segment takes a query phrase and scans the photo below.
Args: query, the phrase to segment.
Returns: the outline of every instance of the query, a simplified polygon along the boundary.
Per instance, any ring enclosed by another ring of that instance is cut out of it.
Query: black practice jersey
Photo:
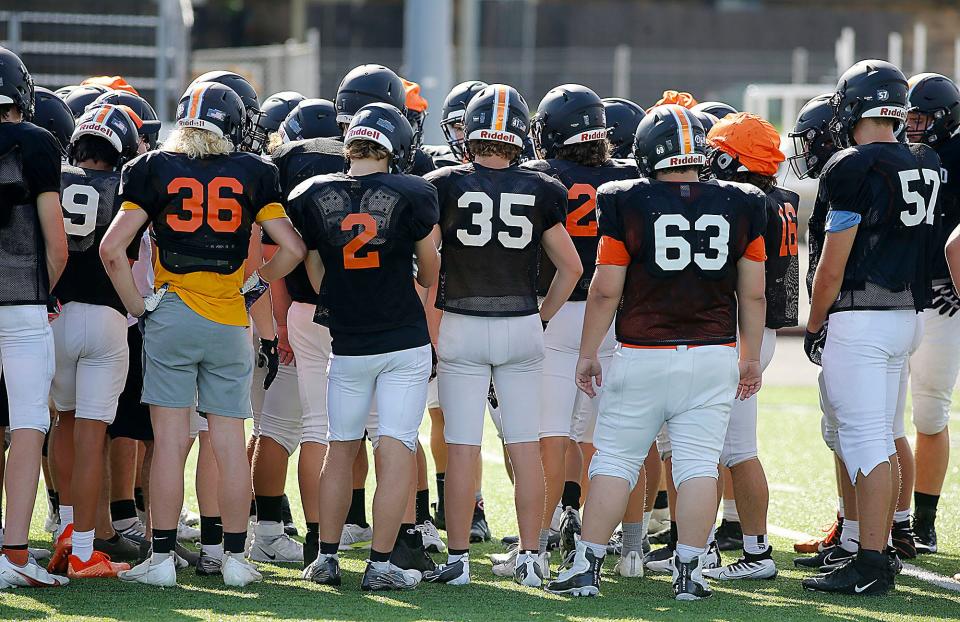
[[[423,176],[437,168],[433,160],[430,155],[424,152],[421,148],[414,152],[414,157],[413,164],[409,173],[418,176]]]
[[[840,297],[833,306],[834,311],[857,309],[922,309],[929,303],[935,229],[938,225],[939,195],[941,185],[941,165],[936,153],[925,145],[907,145],[899,143],[873,143],[849,148],[835,154],[825,165],[821,178],[829,211],[850,212],[859,215],[860,221],[846,267]]]
[[[436,304],[437,308],[461,314],[484,316],[522,316],[538,313],[536,285],[541,238],[545,231],[565,221],[567,213],[567,190],[556,179],[539,172],[515,166],[504,169],[491,169],[475,164],[466,164],[437,170],[426,177],[437,189],[440,207],[440,224],[442,235],[442,255],[441,272]]]
[[[343,154],[343,144],[341,140],[332,138],[316,138],[288,143],[278,148],[273,154],[271,159],[278,167],[282,192],[285,198],[302,182],[315,176],[344,172],[348,166]],[[310,304],[315,304],[318,298],[311,285],[305,267],[301,262],[283,280],[292,301]],[[298,215],[287,205],[288,216],[296,228],[301,229]],[[262,241],[266,244],[274,244],[264,231]]]
[[[344,356],[371,355],[419,347],[430,343],[423,306],[415,288],[412,267],[415,243],[429,235],[439,217],[436,190],[427,182],[413,175],[379,173],[356,177],[338,173],[314,177],[294,189],[288,200],[300,217],[302,234],[308,249],[318,251],[325,269],[315,321],[330,327],[333,354]]]
[[[825,239],[825,223],[828,210],[828,203],[826,187],[820,182],[812,211],[808,221],[807,239],[808,253],[808,269],[806,277],[806,283],[808,296],[812,301],[812,289],[814,276],[822,253],[822,249]]]
[[[765,265],[766,293],[766,327],[771,329],[798,326],[799,280],[798,240],[797,233],[797,215],[799,207],[799,195],[791,191],[775,186],[767,194],[767,203],[769,211],[767,228],[764,234],[767,260]]]
[[[649,179],[605,183],[598,191],[598,217],[601,240],[597,263],[627,266],[622,302],[616,317],[616,336],[621,343],[635,346],[728,344],[737,341],[737,262],[744,256],[757,261],[764,261],[763,233],[766,229],[768,212],[766,196],[758,189],[750,185],[721,181],[699,182],[661,182]]]
[[[119,171],[99,171],[64,165],[61,186],[61,203],[68,242],[69,258],[66,268],[54,291],[61,304],[72,301],[112,307],[122,314],[127,314],[104,268],[99,255],[99,244],[120,208],[119,192],[120,176]]]
[[[0,123],[0,305],[29,305],[46,304],[49,294],[49,277],[47,273],[45,244],[39,220],[37,197],[43,193],[60,191],[61,150],[56,138],[48,131],[28,122],[16,123]]]
[[[448,166],[456,166],[463,163],[456,159],[448,145],[422,145],[420,150],[432,158],[435,168],[440,168]]]
[[[611,160],[600,166],[583,166],[567,160],[550,159],[546,160],[533,160],[523,163],[523,167],[539,171],[557,178],[567,189],[568,207],[565,224],[580,258],[583,269],[582,276],[569,299],[573,301],[585,301],[594,272],[599,240],[596,216],[596,190],[605,182],[639,178],[639,174],[635,163],[621,160]],[[537,293],[542,296],[546,294],[557,270],[545,253],[541,253]]]
[[[937,149],[937,153],[941,161],[941,177],[942,183],[940,190],[941,223],[939,229],[939,234],[935,242],[934,262],[931,275],[933,280],[941,282],[950,280],[950,275],[943,250],[946,244],[947,239],[954,229],[960,226],[960,136],[954,136]]]

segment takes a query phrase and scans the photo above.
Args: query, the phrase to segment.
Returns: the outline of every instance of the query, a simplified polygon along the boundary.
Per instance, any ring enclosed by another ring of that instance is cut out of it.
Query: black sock
[[[110,538],[107,539],[106,542],[113,544],[117,543],[121,538],[120,534],[114,532],[114,535]]]
[[[448,548],[448,551],[449,555],[464,555],[468,554],[469,550],[469,548],[462,549],[458,549]]]
[[[252,517],[257,517],[257,509],[256,498],[252,499],[251,499],[249,511],[249,516]]]
[[[55,512],[59,512],[59,495],[56,490],[51,489],[47,489],[48,498]]]
[[[915,509],[924,511],[935,514],[936,512],[940,495],[933,495],[914,491],[914,501]]]
[[[565,507],[570,507],[577,510],[580,510],[581,487],[578,482],[567,480],[564,484],[561,503]]]
[[[115,521],[135,518],[137,517],[135,500],[131,499],[123,499],[125,500],[112,501],[110,504],[110,510],[111,520]]]
[[[256,495],[255,500],[257,517],[259,521],[282,522],[282,496],[266,496]]]
[[[675,550],[678,540],[678,526],[676,521],[670,520],[670,548]]]
[[[242,554],[245,550],[246,532],[235,532],[237,533],[223,532],[224,552],[227,553],[234,554],[238,553]]]
[[[143,489],[140,487],[136,487],[134,490],[134,497],[136,508],[139,512],[144,512],[146,511],[144,498],[143,493]]]
[[[437,472],[436,475],[437,492],[438,500],[438,507],[443,507],[444,503],[444,496],[445,476],[445,472]]]
[[[392,551],[384,553],[371,548],[370,555],[370,562],[385,562],[389,561]]]
[[[654,509],[663,509],[668,507],[668,498],[667,491],[662,490],[657,493],[654,505]]]
[[[292,510],[287,495],[283,494],[281,498],[281,512],[282,520],[284,524],[289,523],[293,523]]]
[[[172,552],[176,546],[177,529],[158,529],[154,528],[152,534],[153,554],[167,554]]]
[[[398,535],[398,539],[403,541],[412,547],[416,548],[418,545],[422,545],[422,541],[420,532],[416,530],[415,525],[408,523],[402,523],[399,528]]]
[[[307,522],[306,525],[307,531],[305,537],[306,542],[319,543],[319,522]]]
[[[429,493],[429,489],[425,489],[416,491],[416,524],[423,524],[425,521],[432,520],[430,513]]]
[[[215,545],[220,544],[223,540],[223,531],[222,520],[220,516],[209,517],[207,516],[200,516],[201,545]]]
[[[482,497],[476,500],[475,504],[474,513],[474,519],[485,519],[484,501]]]
[[[320,541],[320,554],[329,555],[333,555],[338,553],[339,549],[339,542],[329,543]]]
[[[354,524],[364,528],[369,526],[365,517],[365,488],[353,489],[351,503],[346,520],[346,524]]]

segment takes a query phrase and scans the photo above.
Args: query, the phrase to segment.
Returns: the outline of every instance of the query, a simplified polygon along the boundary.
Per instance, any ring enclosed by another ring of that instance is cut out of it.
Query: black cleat
[[[912,559],[916,557],[918,552],[915,542],[915,537],[909,520],[905,520],[893,524],[891,535],[893,548],[897,551],[898,556],[903,559]]]
[[[571,566],[560,573],[556,580],[547,583],[545,590],[550,593],[577,596],[595,596],[599,595],[600,574],[604,557],[597,558],[591,550],[582,544],[577,544]]]
[[[304,569],[302,573],[303,578],[322,585],[340,586],[342,582],[342,577],[339,562],[337,555],[318,555],[317,559]]]
[[[794,559],[794,565],[799,568],[817,570],[823,572],[829,571],[851,560],[856,556],[856,552],[848,552],[838,545],[827,548],[813,556],[797,558]]]
[[[298,531],[294,523],[290,506],[289,499],[285,493],[282,497],[281,513],[282,521],[284,528],[284,533],[289,536],[293,537],[298,535]]]
[[[932,554],[937,552],[937,535],[935,526],[936,512],[934,512],[918,509],[914,512],[912,524],[917,554]]]
[[[396,542],[390,558],[391,564],[403,570],[415,570],[423,573],[436,570],[437,566],[426,551],[421,542],[419,546],[413,546],[408,541],[398,538]]]
[[[476,502],[470,532],[470,542],[475,543],[486,542],[492,540],[492,535],[485,517],[483,501],[481,500]]]
[[[701,600],[710,597],[712,592],[702,574],[701,555],[687,563],[680,561],[676,554],[673,558],[673,589],[676,600],[687,601]]]
[[[423,573],[422,581],[436,583],[443,583],[451,585],[465,585],[470,583],[470,574],[469,559],[468,555],[464,555],[455,562],[438,565],[435,570]]]
[[[559,540],[561,557],[565,557],[576,548],[576,543],[580,536],[581,532],[581,520],[579,512],[571,507],[566,507],[562,515],[560,521]]]
[[[717,528],[715,534],[716,541],[720,551],[728,551],[741,550],[743,547],[743,534],[740,522],[723,519]]]
[[[319,538],[315,541],[308,537],[304,542],[303,547],[303,552],[304,556],[303,567],[305,569],[315,560],[316,560],[319,554]]]
[[[803,579],[802,585],[806,590],[853,595],[880,595],[889,592],[894,586],[889,577],[890,566],[889,557],[885,552],[867,551],[860,551],[852,562],[837,567],[828,573]]]
[[[437,529],[446,530],[445,521],[445,510],[443,504],[435,502],[430,504],[433,511],[434,520],[432,522]]]

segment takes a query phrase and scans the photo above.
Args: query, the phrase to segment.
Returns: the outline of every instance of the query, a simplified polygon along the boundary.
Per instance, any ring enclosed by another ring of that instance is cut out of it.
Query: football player
[[[799,195],[776,185],[776,173],[785,156],[780,149],[780,135],[770,123],[753,114],[736,112],[717,122],[708,133],[708,168],[717,179],[746,183],[757,187],[767,196],[768,224],[764,234],[767,260],[765,264],[766,302],[766,321],[761,344],[761,369],[765,369],[773,357],[778,329],[798,325],[799,275],[797,226]],[[720,464],[729,468],[737,505],[737,516],[742,527],[744,555],[735,562],[721,568],[704,570],[704,575],[722,580],[747,579],[774,579],[777,574],[767,533],[767,511],[769,492],[763,467],[758,456],[757,439],[757,397],[753,396],[747,400],[735,402],[731,410]]]
[[[592,90],[581,85],[567,84],[552,89],[542,98],[532,125],[531,133],[541,159],[524,163],[521,167],[542,172],[556,178],[567,188],[568,208],[565,223],[583,266],[583,273],[568,301],[557,312],[544,332],[545,356],[543,366],[542,401],[540,415],[540,451],[545,475],[546,501],[539,542],[541,555],[546,554],[551,520],[557,503],[561,503],[564,512],[560,524],[562,557],[573,550],[580,525],[580,452],[576,442],[576,418],[582,410],[593,410],[597,404],[578,391],[574,381],[588,288],[593,272],[598,242],[596,218],[596,189],[606,182],[637,178],[638,174],[635,163],[611,161],[604,104]],[[546,257],[541,257],[538,281],[538,295],[546,295],[556,270]],[[601,347],[602,363],[610,364],[616,340],[610,330]],[[634,526],[639,536],[640,524],[624,524],[629,543],[633,545]],[[567,456],[575,462],[568,471],[578,474],[575,479],[567,480]],[[634,549],[640,562],[641,535]],[[592,422],[578,425],[592,427]]]
[[[218,83],[196,83],[184,94],[178,107],[177,130],[166,140],[163,150],[146,153],[124,167],[120,190],[122,207],[99,247],[104,265],[127,311],[141,319],[144,332],[144,389],[142,401],[150,405],[155,437],[150,487],[150,508],[153,530],[152,556],[131,570],[119,573],[122,580],[165,586],[176,585],[175,563],[172,555],[183,494],[183,469],[189,444],[190,410],[194,405],[206,417],[219,471],[233,475],[219,479],[225,555],[221,573],[226,585],[242,586],[262,578],[256,568],[243,559],[251,484],[246,456],[243,420],[251,415],[250,389],[253,360],[247,335],[248,309],[271,282],[287,274],[305,255],[304,245],[284,215],[276,168],[258,156],[234,151],[247,134],[245,105],[233,90]],[[155,294],[145,300],[137,290],[124,250],[148,224],[156,236]],[[242,277],[252,222],[258,222],[281,247],[276,254],[244,283]]]
[[[634,137],[638,124],[646,114],[642,107],[632,101],[620,98],[603,98],[603,102],[608,131],[607,137],[612,147],[611,157],[617,159],[632,159]]]
[[[91,104],[102,95],[111,91],[105,86],[94,84],[76,87],[64,96],[64,100],[72,112],[75,119],[80,117],[85,111],[87,106]]]
[[[75,121],[71,111],[64,101],[49,90],[42,87],[35,87],[35,98],[34,123],[52,133],[57,139],[63,151],[66,152],[75,128]]]
[[[960,368],[960,301],[950,281],[950,274],[943,255],[938,250],[935,254],[933,272],[933,307],[923,312],[923,336],[917,351],[910,357],[910,378],[912,389],[914,423],[917,429],[916,444],[916,458],[915,511],[912,524],[918,553],[933,553],[937,551],[937,537],[935,525],[937,506],[949,459],[949,439],[948,424],[952,393]],[[934,148],[941,160],[941,179],[940,200],[942,224],[942,235],[936,243],[938,249],[946,243],[946,238],[960,223],[960,140],[954,133],[960,125],[960,93],[953,81],[943,75],[926,73],[909,78],[907,135],[910,142],[926,144]]]
[[[717,508],[717,469],[732,401],[751,397],[761,386],[760,346],[765,315],[764,282],[766,199],[758,188],[726,181],[699,182],[700,170],[705,163],[705,138],[699,121],[682,106],[668,105],[650,109],[637,130],[634,154],[644,179],[607,183],[598,192],[599,245],[596,271],[590,287],[577,371],[577,385],[591,398],[597,394],[595,386],[603,386],[594,442],[597,450],[590,465],[591,485],[585,506],[582,534],[571,566],[546,587],[552,593],[591,596],[599,594],[600,571],[609,538],[622,515],[650,446],[666,422],[672,447],[672,472],[678,491],[677,507],[678,541],[673,559],[673,589],[677,600],[697,600],[711,595],[702,573],[708,536]],[[605,374],[597,353],[615,315],[619,346]]]
[[[116,417],[119,396],[125,384],[128,364],[126,313],[99,259],[99,243],[120,207],[118,191],[121,165],[137,156],[139,140],[136,114],[123,107],[106,104],[92,107],[81,116],[69,144],[68,160],[62,171],[61,200],[70,256],[64,275],[53,292],[63,307],[58,318],[52,323],[57,363],[50,394],[57,411],[57,437],[53,460],[59,486],[61,524],[58,530],[55,551],[47,570],[66,574],[71,578],[115,577],[118,570],[129,570],[129,564],[112,562],[109,556],[94,549],[94,530],[104,477],[104,454],[107,428]]]
[[[197,77],[190,86],[204,82],[219,83],[233,90],[240,98],[244,108],[243,128],[236,146],[238,150],[257,154],[261,153],[267,139],[260,126],[260,120],[262,113],[257,92],[247,79],[237,73],[221,70],[205,72]]]
[[[262,114],[258,121],[259,130],[267,137],[264,147],[264,152],[269,155],[283,140],[279,135],[280,128],[289,114],[302,102],[307,98],[299,92],[293,91],[282,91],[274,94],[265,99],[262,105]]]
[[[0,354],[7,393],[11,444],[5,467],[6,505],[7,512],[3,546],[0,552],[0,589],[15,587],[54,587],[68,584],[67,577],[50,574],[29,557],[27,543],[37,489],[44,437],[50,426],[48,399],[55,362],[53,335],[48,321],[47,306],[52,288],[57,284],[67,262],[68,250],[59,196],[61,148],[54,135],[30,122],[34,109],[34,84],[31,76],[19,57],[8,49],[0,47],[0,155],[0,168],[5,171],[0,186],[0,201],[3,213],[0,219]]]
[[[141,153],[149,150],[156,149],[161,125],[153,107],[147,100],[140,96],[123,90],[114,90],[101,95],[92,103],[97,104],[124,105],[130,108],[140,119],[142,123],[139,129],[142,144],[139,149]]]
[[[304,577],[323,584],[340,585],[341,579],[337,553],[350,499],[351,466],[364,436],[372,400],[378,401],[377,488],[374,500],[374,529],[370,555],[360,588],[365,591],[412,589],[420,582],[421,572],[390,563],[398,532],[413,530],[413,524],[403,524],[411,489],[416,483],[417,432],[423,415],[432,360],[429,334],[422,303],[411,279],[410,258],[415,255],[417,282],[427,288],[435,281],[439,265],[434,232],[439,214],[435,188],[416,176],[401,174],[412,167],[414,131],[400,110],[388,104],[374,102],[354,113],[344,140],[344,152],[349,165],[348,172],[314,177],[296,187],[289,197],[309,249],[306,265],[315,292],[320,294],[315,321],[328,324],[333,341],[328,380],[329,446],[320,487],[322,512],[319,556],[304,572]],[[390,301],[386,306],[365,304],[374,299]]]
[[[579,257],[563,224],[567,217],[567,188],[546,174],[516,166],[529,130],[529,111],[523,98],[512,86],[489,85],[471,99],[464,114],[465,145],[472,163],[440,169],[426,176],[437,188],[440,202],[443,262],[436,306],[444,311],[438,342],[439,395],[444,415],[444,433],[448,448],[448,464],[445,481],[445,507],[449,562],[424,575],[425,580],[461,585],[470,582],[469,561],[470,524],[475,502],[475,467],[480,451],[486,399],[492,377],[497,389],[503,433],[515,477],[515,500],[521,540],[515,566],[515,581],[528,586],[541,586],[546,568],[541,567],[537,542],[543,513],[544,483],[539,451],[539,420],[529,414],[540,412],[540,393],[529,389],[541,382],[544,353],[541,323],[549,321],[568,298],[582,272]],[[539,308],[537,294],[537,266],[541,248],[558,270]]]
[[[837,423],[838,451],[856,493],[859,527],[859,550],[851,563],[842,564],[825,574],[802,580],[805,589],[850,594],[883,594],[894,588],[897,560],[886,548],[901,486],[894,431],[905,361],[919,339],[920,323],[917,313],[929,303],[932,236],[938,210],[937,197],[941,181],[939,157],[926,145],[905,146],[896,139],[906,120],[907,83],[900,69],[884,61],[868,60],[855,64],[842,75],[832,100],[834,115],[830,127],[835,143],[842,148],[825,166],[820,180],[828,206],[825,241],[815,275],[805,346],[812,361],[822,360],[825,395]],[[889,186],[888,179],[899,179],[898,187]]]

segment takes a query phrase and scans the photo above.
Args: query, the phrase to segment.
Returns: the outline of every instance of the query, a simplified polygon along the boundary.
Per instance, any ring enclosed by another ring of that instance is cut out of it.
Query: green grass
[[[594,599],[566,599],[515,585],[511,580],[492,577],[486,554],[502,550],[498,543],[473,547],[473,584],[461,588],[425,584],[413,592],[384,595],[362,594],[359,588],[364,556],[358,552],[343,556],[344,588],[334,590],[299,580],[299,569],[260,564],[266,581],[241,590],[226,589],[218,579],[200,579],[187,570],[179,573],[180,588],[158,589],[105,580],[77,582],[61,590],[23,590],[0,593],[0,620],[161,620],[174,622],[227,619],[248,620],[350,620],[404,622],[411,620],[539,620],[544,622],[594,620],[675,620],[687,617],[699,620],[960,620],[960,594],[902,576],[895,594],[881,598],[830,597],[802,591],[798,580],[804,575],[792,569],[792,541],[774,537],[775,556],[782,571],[777,581],[713,584],[716,597],[700,603],[678,603],[671,598],[669,578],[654,575],[637,581],[611,576],[613,561],[608,561],[602,597]],[[833,515],[835,499],[831,459],[820,438],[816,389],[767,387],[761,395],[761,453],[771,486],[770,524],[812,534]],[[512,490],[503,470],[496,436],[489,422],[484,446],[486,511],[496,538],[517,532],[512,507]],[[960,471],[952,466],[943,493],[945,501],[938,523],[942,553],[914,561],[917,566],[949,576],[960,571],[960,516],[955,510],[960,494]],[[41,530],[46,508],[39,502],[32,533],[35,545],[49,545],[49,537]],[[287,489],[292,496],[297,495],[293,469]],[[955,438],[960,438],[960,419],[952,424]],[[197,508],[188,488],[188,506]]]

